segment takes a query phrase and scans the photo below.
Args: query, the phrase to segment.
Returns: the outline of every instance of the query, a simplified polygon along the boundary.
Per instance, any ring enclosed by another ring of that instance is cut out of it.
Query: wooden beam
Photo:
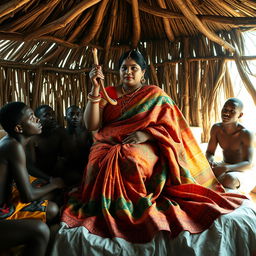
[[[188,123],[190,124],[190,116],[189,114],[190,110],[189,97],[190,99],[189,88],[189,76],[190,78],[189,69],[189,64],[188,60],[189,54],[189,38],[187,37],[185,37],[183,43],[184,41],[183,48],[184,56],[183,60],[184,70],[184,84],[185,82],[183,98],[184,110],[184,115]]]
[[[33,23],[36,18],[41,15],[45,15],[43,14],[47,9],[47,13],[49,16],[49,10],[55,6],[56,5],[57,5],[60,0],[52,0],[46,4],[44,3],[37,6],[37,8],[36,8],[30,12],[25,14],[25,15],[17,19],[12,23],[8,23],[8,25],[6,26],[10,32],[18,31],[19,29],[23,28],[30,23]]]
[[[0,18],[6,16],[4,15],[8,15],[8,14],[13,12],[24,5],[31,1],[32,0],[11,0],[13,1],[8,1],[8,2],[2,5],[0,5]]]
[[[55,31],[65,27],[75,18],[79,15],[85,10],[96,4],[102,0],[84,0],[74,8],[68,12],[65,15],[51,23],[47,25],[42,26],[41,28],[35,31],[26,37],[25,36],[25,40],[28,40],[37,39],[41,36],[45,34],[48,34]]]
[[[201,20],[206,21],[210,21],[216,23],[220,23],[232,25],[242,26],[246,25],[251,26],[255,26],[255,17],[228,17],[224,16],[204,15],[195,15]],[[141,2],[139,4],[139,10],[155,16],[157,17],[171,19],[187,19],[184,15],[180,13],[176,13],[159,7],[153,7],[148,5]],[[130,3],[131,3],[131,0],[125,0]]]
[[[235,53],[236,51],[236,49],[230,44],[219,37],[209,29],[200,21],[196,15],[192,13],[184,1],[185,0],[174,0],[176,1],[177,7],[179,7],[181,11],[187,19],[191,21],[198,30],[208,38],[214,42],[220,45],[230,52]],[[189,1],[191,0],[187,0],[185,1]]]
[[[254,85],[252,83],[247,73],[244,68],[244,65],[242,64],[241,57],[235,54],[235,60],[237,68],[238,71],[243,82],[245,86],[245,87],[253,99],[255,106],[256,104],[256,89]]]
[[[164,17],[162,19],[164,27],[167,37],[170,41],[174,41],[175,38],[168,19]],[[158,3],[161,8],[165,9],[167,8],[165,3],[164,0],[157,0]]]
[[[170,18],[180,18],[184,19],[185,18],[183,14],[171,12],[172,11],[167,10],[157,7],[154,6],[154,7],[144,3],[140,2],[139,5],[139,10],[142,11],[143,11],[152,15],[157,16],[163,18],[161,17]],[[126,0],[127,2],[131,4],[132,2],[132,0]]]
[[[63,40],[53,36],[42,36],[38,39],[40,40],[53,42],[68,48],[77,48],[81,46],[78,44],[72,43],[65,40]]]
[[[138,4],[138,0],[132,0],[131,2],[133,18],[133,31],[132,44],[132,48],[136,48],[140,39],[141,30],[140,21],[139,11]]]
[[[95,36],[99,29],[102,24],[102,21],[104,17],[104,13],[106,8],[109,1],[110,0],[102,0],[100,5],[98,9],[97,8],[97,13],[94,21],[91,27],[89,32],[87,34],[82,40],[81,45],[84,46],[88,45]]]
[[[94,7],[93,7],[88,10],[88,11],[85,15],[83,19],[76,28],[75,28],[68,40],[68,42],[74,42],[74,40],[75,40],[77,36],[83,28],[88,22],[91,18],[93,14],[94,10]]]
[[[256,26],[256,18],[254,17],[229,17],[223,16],[205,15],[197,15],[197,17],[201,20],[206,21],[210,21],[212,22],[225,24],[229,25],[246,26]]]
[[[114,31],[116,24],[117,17],[118,5],[119,0],[114,0],[112,4],[111,16],[110,17],[108,33],[105,45],[105,50],[104,63],[104,67],[107,63],[108,58],[109,60],[109,51],[111,44],[114,32]]]

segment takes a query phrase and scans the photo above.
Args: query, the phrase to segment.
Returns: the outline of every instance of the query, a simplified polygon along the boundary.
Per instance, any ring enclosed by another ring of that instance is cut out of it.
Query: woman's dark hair
[[[22,102],[10,102],[3,106],[0,110],[0,123],[3,128],[7,133],[12,134],[14,133],[14,129],[15,127],[20,121],[23,115],[23,110],[28,106],[24,103]]]
[[[134,49],[129,51],[128,51],[122,54],[120,58],[119,59],[118,68],[120,69],[122,64],[125,59],[130,58],[134,60],[141,68],[143,70],[145,70],[145,77],[147,77],[147,65],[145,60],[143,56],[138,50]]]

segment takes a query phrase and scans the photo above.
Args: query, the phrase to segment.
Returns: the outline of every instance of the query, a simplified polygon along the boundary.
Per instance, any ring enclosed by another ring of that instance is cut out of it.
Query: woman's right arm
[[[100,99],[100,93],[99,95],[100,89],[99,79],[104,79],[104,76],[102,72],[101,66],[96,66],[94,67],[93,67],[89,74],[92,83],[92,87],[91,91],[88,96],[88,99],[85,111],[84,112],[84,119],[85,125],[87,129],[93,131],[98,129],[101,125],[101,119],[102,111],[100,108],[100,101],[96,99]]]

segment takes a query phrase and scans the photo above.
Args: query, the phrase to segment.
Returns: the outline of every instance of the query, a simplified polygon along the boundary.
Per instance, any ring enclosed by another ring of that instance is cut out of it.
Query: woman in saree
[[[173,238],[185,229],[192,233],[198,233],[208,228],[216,218],[223,214],[229,213],[240,205],[244,197],[239,195],[231,194],[225,194],[223,188],[216,179],[203,153],[195,140],[187,123],[182,114],[171,98],[160,88],[154,85],[145,85],[146,62],[140,52],[133,50],[123,54],[119,60],[120,84],[114,87],[107,87],[106,90],[110,97],[117,101],[117,105],[112,105],[107,102],[100,90],[99,80],[104,78],[101,67],[97,65],[93,67],[89,75],[92,83],[91,91],[88,96],[88,102],[84,114],[85,126],[90,130],[98,130],[95,134],[95,142],[92,147],[80,190],[72,195],[61,219],[70,227],[83,226],[93,234],[103,237],[118,237],[133,243],[144,243],[149,241],[160,231],[167,231]]]

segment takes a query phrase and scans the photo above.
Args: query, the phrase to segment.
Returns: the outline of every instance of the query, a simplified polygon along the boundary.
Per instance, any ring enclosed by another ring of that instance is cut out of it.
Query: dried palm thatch
[[[0,105],[13,100],[23,100],[33,108],[41,104],[48,104],[54,107],[63,124],[63,110],[71,104],[76,104],[84,108],[86,101],[86,95],[90,89],[88,74],[93,61],[91,51],[92,46],[98,48],[100,62],[103,66],[105,74],[105,85],[114,85],[118,83],[117,61],[120,55],[128,49],[137,48],[147,57],[150,83],[157,84],[167,92],[176,102],[182,110],[190,125],[204,127],[204,142],[208,139],[209,129],[212,123],[218,118],[220,97],[224,98],[233,96],[233,89],[227,64],[228,61],[236,61],[240,73],[246,87],[256,104],[256,92],[245,71],[246,60],[256,59],[256,56],[249,57],[243,56],[243,42],[242,31],[256,28],[256,5],[255,0],[115,0],[2,0],[0,6]]]

